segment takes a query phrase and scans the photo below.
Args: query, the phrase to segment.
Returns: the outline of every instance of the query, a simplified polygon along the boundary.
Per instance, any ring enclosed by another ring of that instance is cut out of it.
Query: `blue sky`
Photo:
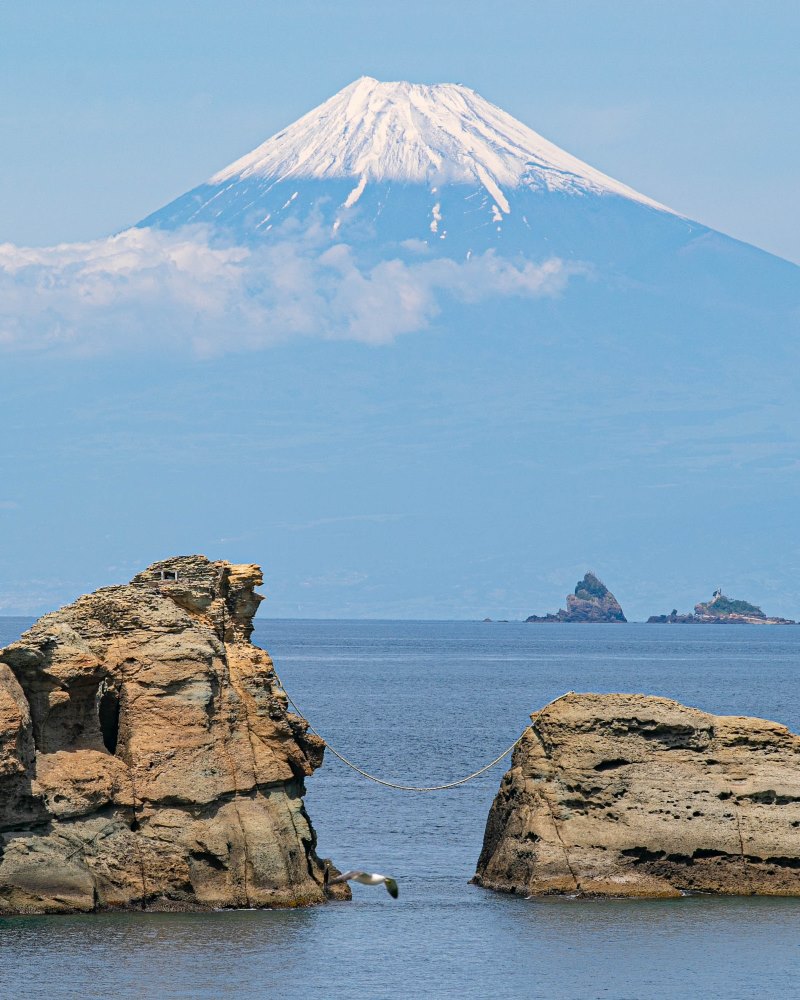
[[[196,0],[126,4],[94,0],[40,0],[0,5],[0,127],[4,136],[0,183],[0,240],[36,245],[98,237],[125,227],[197,183],[357,77],[464,82],[576,155],[693,219],[800,262],[800,131],[796,126],[798,83],[796,43],[800,33],[800,5],[778,0],[761,4],[731,0],[629,0],[554,3],[411,0],[402,4],[357,0],[334,4],[304,0],[287,3]]]
[[[97,586],[128,579],[151,561],[187,551],[264,565],[269,616],[515,617],[555,610],[587,568],[603,577],[632,619],[693,605],[719,586],[776,614],[800,618],[799,478],[797,268],[708,234],[692,243],[681,220],[661,224],[649,250],[627,234],[647,232],[643,215],[617,218],[619,275],[571,265],[568,235],[556,279],[529,297],[466,294],[474,276],[520,265],[490,255],[442,273],[435,260],[374,272],[340,246],[335,259],[302,239],[245,251],[145,229],[103,241],[186,191],[361,75],[466,84],[574,154],[678,212],[791,260],[800,261],[800,141],[797,128],[799,6],[727,2],[419,3],[108,2],[0,4],[0,366],[0,613],[39,613]],[[293,338],[275,335],[276,317],[295,310],[294,287],[316,288]],[[354,330],[352,289],[368,291],[366,319]],[[395,307],[399,276],[410,281],[412,316]],[[605,251],[609,230],[602,223],[593,237]],[[64,247],[22,253],[11,245]]]

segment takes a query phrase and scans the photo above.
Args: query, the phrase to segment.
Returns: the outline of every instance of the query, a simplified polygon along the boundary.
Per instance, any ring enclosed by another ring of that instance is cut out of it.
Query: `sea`
[[[494,893],[469,884],[480,852],[486,817],[508,759],[470,783],[443,792],[409,793],[372,784],[327,753],[323,767],[307,781],[306,805],[318,835],[318,852],[343,868],[362,868],[396,877],[401,893],[395,901],[381,887],[353,886],[353,900],[300,910],[242,911],[184,915],[147,913],[0,919],[0,997],[5,998],[262,998],[382,998],[548,998],[800,998],[800,899],[695,896],[669,901],[532,900]],[[286,688],[316,729],[335,748],[366,770],[395,782],[419,785],[443,784],[476,770],[512,743],[535,710],[566,691],[637,692],[667,696],[711,712],[768,717],[800,732],[800,627],[625,625],[536,625],[484,622],[263,620],[258,623],[253,640],[271,652]],[[28,621],[0,618],[0,646],[16,637]]]

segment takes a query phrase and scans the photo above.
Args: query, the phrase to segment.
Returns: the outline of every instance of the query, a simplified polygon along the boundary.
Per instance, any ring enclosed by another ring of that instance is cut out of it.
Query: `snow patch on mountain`
[[[348,208],[359,199],[369,181],[392,181],[408,183],[478,183],[486,190],[504,215],[512,211],[505,190],[520,187],[566,193],[614,194],[668,212],[672,211],[572,156],[467,87],[455,84],[422,85],[405,82],[383,82],[363,76],[234,163],[215,174],[208,183],[222,187],[249,178],[268,178],[276,183],[290,179],[354,178],[358,182],[347,199]]]
[[[366,176],[362,175],[357,185],[349,194],[344,203],[344,208],[350,208],[356,203],[363,193],[366,185]]]

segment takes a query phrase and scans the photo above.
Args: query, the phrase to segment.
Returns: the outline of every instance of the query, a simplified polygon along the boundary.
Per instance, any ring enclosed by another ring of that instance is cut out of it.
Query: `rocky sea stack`
[[[693,891],[723,894],[800,895],[800,738],[779,724],[754,718],[712,715],[667,699],[634,694],[569,694],[534,713],[491,808],[475,881],[491,889],[536,896],[554,894],[597,896],[674,897]]]
[[[21,639],[0,651],[0,913],[62,912],[133,908],[188,910],[227,907],[293,906],[324,901],[323,866],[315,851],[315,835],[303,805],[304,779],[322,763],[323,746],[299,718],[288,713],[267,653],[250,643],[253,617],[262,598],[253,589],[263,581],[259,567],[187,556],[156,563],[125,585],[104,588],[40,619]]]
[[[578,582],[573,593],[566,596],[567,609],[561,609],[556,613],[543,616],[532,615],[525,620],[530,623],[549,623],[553,622],[576,623],[592,622],[609,623],[625,623],[626,619],[617,600],[604,584],[592,572],[587,572],[582,580]]]

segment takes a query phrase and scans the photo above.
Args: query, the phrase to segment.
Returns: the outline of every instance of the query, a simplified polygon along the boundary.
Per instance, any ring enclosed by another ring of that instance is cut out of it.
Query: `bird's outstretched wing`
[[[349,870],[335,877],[330,877],[330,873],[328,869],[326,869],[326,882],[331,885],[349,881],[365,874],[364,872],[356,870]]]
[[[396,879],[376,873],[365,872],[360,870],[349,870],[331,878],[330,868],[326,865],[324,875],[324,883],[326,888],[331,885],[352,881],[356,881],[366,885],[377,885],[383,883],[392,898],[397,899],[399,895],[399,889]]]

